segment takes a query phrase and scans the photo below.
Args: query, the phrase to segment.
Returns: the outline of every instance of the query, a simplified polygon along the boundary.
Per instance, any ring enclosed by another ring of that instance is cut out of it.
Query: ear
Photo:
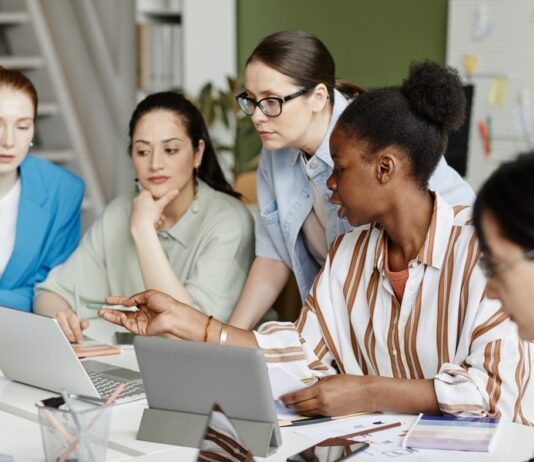
[[[323,111],[326,106],[328,102],[329,98],[328,90],[325,84],[321,83],[316,85],[311,96],[312,106],[312,110],[315,112],[319,112]]]
[[[198,143],[198,147],[194,155],[193,161],[194,165],[200,165],[202,162],[203,155],[205,150],[205,143],[203,139],[200,139]]]
[[[389,148],[385,148],[377,157],[376,168],[376,176],[379,183],[384,185],[392,181],[399,169],[399,160],[394,151]]]

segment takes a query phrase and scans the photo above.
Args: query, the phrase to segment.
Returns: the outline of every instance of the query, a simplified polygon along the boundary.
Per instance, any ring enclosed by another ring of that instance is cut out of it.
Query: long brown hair
[[[235,191],[225,178],[219,163],[203,117],[197,107],[182,95],[178,93],[169,91],[165,91],[152,94],[148,96],[139,103],[132,114],[129,124],[129,132],[130,142],[128,150],[131,155],[132,140],[135,129],[139,121],[144,115],[157,110],[162,110],[170,112],[174,114],[180,119],[184,126],[195,150],[198,149],[200,139],[204,141],[205,148],[201,163],[198,170],[198,177],[214,189],[240,199],[241,195]]]

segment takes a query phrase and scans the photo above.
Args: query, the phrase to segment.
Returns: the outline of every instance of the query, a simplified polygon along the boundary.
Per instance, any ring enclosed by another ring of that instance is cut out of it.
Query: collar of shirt
[[[209,186],[202,181],[198,179],[197,198],[193,200],[190,206],[187,210],[173,226],[167,230],[163,231],[158,231],[158,235],[169,236],[175,240],[184,247],[189,246],[198,234],[206,209],[207,202],[213,191]]]
[[[415,259],[409,262],[408,268],[412,268],[416,266],[420,263],[431,266],[439,270],[443,267],[443,261],[449,240],[445,238],[451,234],[451,228],[453,227],[455,214],[453,208],[446,203],[438,194],[434,192],[434,205],[433,212],[429,228],[423,244]],[[376,247],[375,260],[375,267],[382,273],[385,263],[385,253],[387,250],[387,236],[383,228]],[[378,223],[371,226],[379,228]]]
[[[331,168],[333,167],[333,163],[330,152],[329,146],[330,136],[339,117],[350,102],[342,93],[337,90],[334,90],[334,106],[328,127],[326,132],[319,147],[308,163],[308,169],[312,167],[312,172],[308,171],[308,175],[311,177],[323,170],[318,168],[317,167],[322,163]],[[293,152],[291,153],[292,165],[296,163],[300,156],[306,156],[300,149],[293,149]]]

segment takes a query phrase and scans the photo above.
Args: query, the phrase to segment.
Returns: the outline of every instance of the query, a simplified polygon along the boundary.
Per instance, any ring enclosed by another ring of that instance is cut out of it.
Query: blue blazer
[[[0,281],[0,306],[6,306],[31,312],[35,284],[44,280],[51,269],[66,260],[79,243],[81,228],[81,206],[84,190],[84,182],[74,174],[47,161],[28,155],[19,167],[21,183],[21,191],[16,230],[16,236],[14,248]]]

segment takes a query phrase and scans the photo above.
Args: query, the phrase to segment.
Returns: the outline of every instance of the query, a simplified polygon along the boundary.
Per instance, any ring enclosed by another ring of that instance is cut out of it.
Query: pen
[[[72,406],[69,394],[64,390],[61,392],[64,402],[74,421],[76,429],[76,434],[78,439],[82,437],[82,427],[77,413]],[[96,461],[96,459],[93,453],[92,445],[87,445],[88,454],[90,458],[91,462]]]
[[[402,448],[406,448],[407,446],[407,442],[408,438],[411,434],[416,425],[418,424],[421,419],[423,415],[423,413],[419,413],[418,417],[416,418],[412,424],[409,429],[406,433],[403,439],[401,446]]]
[[[295,426],[311,424],[325,422],[333,420],[333,418],[331,417],[309,417],[311,418],[306,418],[297,420],[281,421],[284,423],[281,425],[291,426]]]
[[[76,283],[74,286],[74,295],[75,311],[76,315],[79,320],[82,320],[80,304],[79,295],[78,289]]]
[[[95,397],[87,395],[79,394],[69,393],[70,398],[73,398],[93,403],[97,403],[102,404],[106,402],[106,398]]]
[[[360,436],[362,436],[379,431],[385,430],[399,426],[403,423],[401,422],[396,422],[394,423],[393,423],[376,427],[353,433],[338,436],[338,438],[352,439],[353,438]]]
[[[66,462],[68,457],[76,450],[76,448],[80,442],[81,433],[75,440],[71,442],[69,446],[63,455],[59,458],[59,462]],[[120,383],[113,393],[109,396],[105,402],[105,406],[110,406],[120,394],[124,389],[127,385],[124,383]],[[102,410],[97,414],[96,414],[86,427],[83,430],[84,433],[88,432],[94,425],[100,416],[103,414],[104,410]]]
[[[336,420],[348,418],[368,413],[364,412],[359,412],[361,413],[356,413],[348,415],[338,416],[330,417],[332,416],[308,417],[302,418],[298,418],[294,420],[286,419],[279,421],[279,426],[296,426],[310,424],[325,422],[333,420]]]
[[[91,304],[87,304],[87,308],[92,309],[107,309],[121,311],[130,312],[134,312],[138,311],[138,307],[136,306],[128,307],[121,305],[110,305],[103,303],[89,303]]]

